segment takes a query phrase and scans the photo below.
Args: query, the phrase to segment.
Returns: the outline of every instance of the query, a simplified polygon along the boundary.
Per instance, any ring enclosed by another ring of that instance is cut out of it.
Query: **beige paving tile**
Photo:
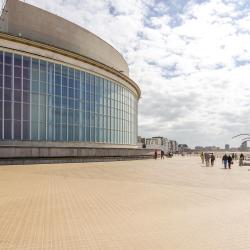
[[[175,157],[171,159],[100,163],[15,166],[0,166],[0,249],[37,250],[57,249],[62,250],[93,249],[108,250],[123,250],[200,249],[228,249],[250,249],[250,172],[247,167],[240,168],[235,164],[232,170],[223,170],[219,159],[215,167],[206,168],[202,166],[198,157]]]

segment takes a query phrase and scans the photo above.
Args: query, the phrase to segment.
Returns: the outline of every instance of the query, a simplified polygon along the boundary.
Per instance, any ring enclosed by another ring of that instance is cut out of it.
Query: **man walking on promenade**
[[[241,153],[239,159],[239,166],[243,166],[244,155]]]
[[[207,153],[206,151],[205,156],[206,167],[209,167],[210,156],[209,153]]]
[[[204,153],[202,151],[200,155],[202,162],[203,165],[204,163]]]
[[[231,168],[232,163],[233,165],[233,159],[229,153],[228,160],[228,166],[230,170]]]
[[[156,161],[157,157],[157,150],[155,150],[154,154],[154,158]]]
[[[161,159],[164,159],[164,152],[165,151],[161,150]]]
[[[215,157],[213,153],[211,155],[211,165],[213,168],[214,165]]]
[[[227,154],[225,154],[222,159],[222,163],[224,164],[224,168],[227,169],[228,158]]]

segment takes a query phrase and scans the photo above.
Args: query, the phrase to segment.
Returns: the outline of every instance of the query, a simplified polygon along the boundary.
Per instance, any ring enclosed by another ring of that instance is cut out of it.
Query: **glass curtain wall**
[[[100,142],[116,144],[135,144],[137,136],[137,97],[129,90],[121,85],[98,76],[63,65],[8,52],[0,51],[0,138],[3,140],[23,140],[46,141],[73,141]]]

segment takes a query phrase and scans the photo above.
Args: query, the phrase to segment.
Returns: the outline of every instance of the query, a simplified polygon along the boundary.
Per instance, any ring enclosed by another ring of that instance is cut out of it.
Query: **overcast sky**
[[[180,143],[186,143],[190,146],[201,145],[216,145],[224,147],[225,143],[238,146],[241,140],[230,140],[233,135],[244,132],[250,132],[250,11],[250,0],[212,0],[208,1],[198,0],[189,1],[179,0],[60,0],[27,0],[25,1],[59,15],[86,28],[96,34],[115,47],[125,58],[129,65],[130,77],[138,83],[142,91],[142,97],[139,103],[139,134],[146,137],[160,135],[171,139],[175,139]]]

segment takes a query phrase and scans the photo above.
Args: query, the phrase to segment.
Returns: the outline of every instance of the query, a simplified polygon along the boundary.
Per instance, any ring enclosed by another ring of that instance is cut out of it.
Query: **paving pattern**
[[[100,163],[9,166],[0,166],[0,250],[16,249],[21,250],[80,250],[84,249],[93,250],[166,250],[205,250],[209,249],[242,250],[250,249],[250,172],[247,167],[239,167],[235,163],[230,171],[222,169],[221,161],[217,158],[215,167],[206,167],[202,166],[198,157],[175,157],[171,159]]]

